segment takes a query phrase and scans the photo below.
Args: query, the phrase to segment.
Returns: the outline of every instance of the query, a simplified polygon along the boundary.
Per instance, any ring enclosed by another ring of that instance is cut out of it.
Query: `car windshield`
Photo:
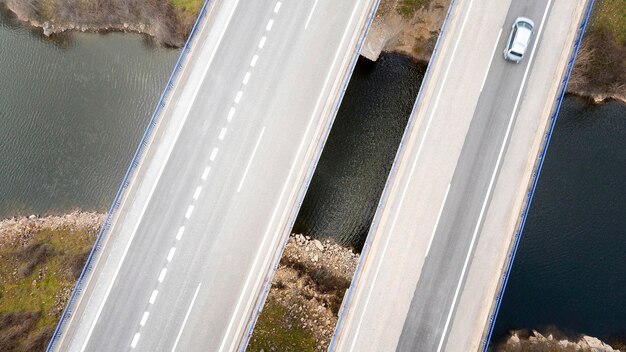
[[[523,54],[513,51],[508,52],[512,55],[517,56],[515,57],[520,57],[521,59],[522,55]]]

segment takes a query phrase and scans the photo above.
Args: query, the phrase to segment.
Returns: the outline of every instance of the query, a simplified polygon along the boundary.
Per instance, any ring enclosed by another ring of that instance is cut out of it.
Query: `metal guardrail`
[[[452,0],[449,7],[439,35],[422,81],[419,91],[396,154],[382,194],[380,199],[365,242],[361,252],[361,255],[353,279],[340,308],[340,313],[336,327],[329,346],[328,351],[333,351],[339,329],[345,317],[346,308],[351,298],[355,285],[355,280],[358,276],[362,268],[362,264],[371,244],[373,229],[377,228],[381,215],[380,211],[382,206],[389,195],[389,186],[395,177],[399,160],[404,150],[406,140],[409,133],[415,120],[416,112],[422,97],[423,92],[429,77],[432,65],[436,60],[440,44],[448,24],[449,19],[454,7],[456,0]]]
[[[585,11],[584,18],[579,27],[576,40],[566,68],[567,72],[562,81],[559,94],[556,102],[556,106],[550,118],[550,127],[544,137],[544,145],[538,157],[538,163],[535,171],[533,172],[531,180],[532,185],[527,195],[527,201],[525,209],[521,212],[521,223],[515,235],[513,246],[507,257],[506,271],[502,277],[501,288],[495,297],[496,301],[495,307],[488,321],[490,326],[487,336],[482,342],[483,352],[487,352],[489,347],[489,343],[491,339],[495,325],[496,320],[510,273],[517,251],[529,211],[530,207],[537,185],[540,173],[555,125],[558,115],[566,90],[567,84],[569,80],[588,21],[595,0],[589,0]]]
[[[149,140],[166,105],[167,100],[173,88],[175,82],[181,72],[200,23],[206,14],[206,10],[211,0],[205,0],[192,29],[190,33],[158,102],[154,112],[151,117],[133,157],[129,167],[126,172],[120,187],[109,210],[91,251],[83,268],[52,337],[46,349],[47,352],[53,351],[58,339],[61,335],[66,324],[73,311],[76,300],[83,290],[86,276],[93,268],[93,263],[101,249],[101,241],[108,233],[112,225],[111,221],[119,208],[133,177],[135,171],[139,164],[140,159],[145,151]]]

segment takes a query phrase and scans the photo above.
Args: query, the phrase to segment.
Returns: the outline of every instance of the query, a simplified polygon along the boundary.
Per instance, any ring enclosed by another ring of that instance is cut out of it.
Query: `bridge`
[[[271,277],[322,149],[376,6],[376,0],[337,1],[331,0],[290,1],[223,0],[206,3],[142,141],[48,349],[67,351],[122,351],[135,349],[145,351],[230,351],[243,349],[268,290]]]
[[[440,37],[368,236],[356,274],[346,296],[330,351],[466,351],[485,350],[510,265],[547,144],[591,4],[584,0],[453,0]],[[534,33],[524,60],[517,64],[505,61],[502,54],[513,22],[519,16],[530,17],[535,23]]]

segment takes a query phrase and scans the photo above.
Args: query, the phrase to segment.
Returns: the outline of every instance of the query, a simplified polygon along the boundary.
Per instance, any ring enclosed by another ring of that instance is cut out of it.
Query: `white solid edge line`
[[[499,31],[498,35],[493,48],[491,58],[488,65],[482,82],[481,87],[479,92],[483,92],[482,91],[486,82],[487,77],[490,70],[490,68],[494,59],[495,59],[495,55],[498,43],[502,33],[502,26]]]
[[[503,143],[500,149],[496,165],[492,174],[488,188],[488,190],[483,202],[477,223],[475,228],[467,255],[463,267],[461,276],[458,282],[452,304],[451,305],[438,347],[437,352],[441,351],[443,345],[458,296],[463,280],[464,280],[470,257],[474,247],[478,231],[486,208],[487,202],[490,196],[495,179],[503,154],[504,150],[509,138],[512,125],[520,99],[526,83],[528,73],[531,66],[539,39],[544,26],[545,20],[552,1],[553,0],[549,0],[543,15],[539,30],[534,43],[531,55],[529,59],[511,115]]]
[[[149,312],[147,311],[146,310],[143,314],[143,315],[140,322],[140,326],[144,327],[146,323],[149,316]]]
[[[258,43],[258,48],[261,49],[262,49],[265,44],[266,40],[266,36],[263,36],[260,40],[259,45]]]
[[[263,127],[259,136],[256,143],[251,156],[246,167],[242,178],[237,189],[237,193],[239,193],[243,185],[250,168],[252,163],[263,136],[264,135],[265,127]]]
[[[136,346],[140,337],[140,333],[138,331],[134,336],[131,342],[130,347],[134,349]]]
[[[267,26],[266,27],[266,31],[271,31],[271,29],[273,26],[274,20],[272,19],[271,18],[268,22]]]
[[[256,54],[255,54],[252,59],[250,65],[251,67],[255,67],[256,64],[258,60],[259,56]]]
[[[281,7],[282,3],[279,1],[278,1],[275,6],[274,10],[273,11],[274,13],[278,13]]]
[[[310,22],[313,14],[315,10],[318,3],[318,0],[315,0],[315,1],[309,14],[307,20],[305,24],[305,30],[307,29]]]
[[[452,184],[448,184],[442,203],[439,211],[436,220],[427,249],[425,257],[427,257],[429,253],[435,234],[438,227],[439,222],[446,202],[451,185]]]
[[[173,346],[171,351],[174,352],[176,349],[183,331],[186,324],[191,311],[197,297],[199,290],[201,286],[200,282],[197,287],[189,307],[187,311],[184,319]]]
[[[193,197],[194,200],[197,200],[198,199],[200,194],[202,190],[202,186],[198,186],[195,191]]]
[[[442,91],[447,81],[448,74],[461,38],[474,0],[470,0],[463,22],[451,55],[438,93],[431,113],[428,120],[423,137],[418,148],[417,152],[401,197],[389,232],[386,239],[381,256],[375,271],[373,280],[366,298],[354,336],[351,346],[349,350],[353,351],[362,322],[371,297],[372,292],[378,277],[379,272],[382,265],[382,259],[385,255],[388,247],[391,236],[394,232],[396,223],[401,209],[403,205],[408,188],[411,183],[412,178],[427,135],[430,128],[433,117],[438,105]]]
[[[165,277],[167,272],[167,268],[162,268],[162,269],[159,275],[158,280],[159,283],[162,283]]]
[[[149,303],[151,304],[155,304],[154,303],[158,294],[158,290],[156,289],[154,289],[149,299]]]
[[[176,236],[176,240],[180,240],[182,237],[182,235],[185,229],[185,226],[181,226],[178,231]]]
[[[97,323],[115,282],[128,251],[140,224],[142,221],[138,221],[129,239],[109,286],[106,291],[103,299],[88,332],[80,351],[84,352],[89,342],[96,324]],[[147,200],[141,212],[139,219],[142,219],[153,195],[157,185],[163,172],[176,143],[191,109],[194,104],[189,104],[185,113],[184,118],[178,130],[173,143],[160,169],[156,180],[150,192]],[[235,0],[235,3],[221,32],[215,47],[219,47],[225,34],[231,20],[237,7],[239,0]],[[208,72],[217,50],[213,50],[209,59],[208,60],[200,82],[204,81],[205,77]],[[192,101],[194,102],[202,85],[198,84],[194,92]]]
[[[194,206],[192,205],[190,205],[187,210],[185,214],[185,218],[188,219],[189,219],[191,215],[194,208]]]
[[[176,247],[171,247],[169,252],[167,258],[166,258],[168,262],[171,262],[176,251]]]
[[[242,85],[247,85],[249,81],[251,74],[252,73],[248,71],[245,75],[242,82],[244,84]]]
[[[314,119],[313,117],[316,116],[330,78],[334,70],[339,54],[340,50],[337,51],[327,75],[321,92],[306,129],[296,154],[296,158],[290,169],[287,179],[284,185],[269,223],[264,234],[262,242],[256,254],[252,269],[256,268],[259,259],[264,247],[270,231],[273,225],[274,221],[290,180],[293,174],[294,169],[298,159],[306,140]],[[238,313],[244,297],[244,294],[247,290],[254,270],[251,270],[248,274],[244,287],[241,292],[234,311],[219,349],[220,352],[224,351],[224,347]],[[340,43],[339,48],[343,47],[347,34],[359,4],[362,0],[356,0],[358,1],[354,8],[347,26]],[[245,322],[240,321],[237,331],[241,329],[241,325]],[[236,341],[232,341],[229,351],[234,349],[232,345]],[[258,277],[257,281],[264,278]],[[250,300],[255,299],[252,296]]]

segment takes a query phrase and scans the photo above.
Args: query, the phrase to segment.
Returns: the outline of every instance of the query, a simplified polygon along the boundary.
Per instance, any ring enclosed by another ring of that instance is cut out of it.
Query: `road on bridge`
[[[55,347],[64,351],[122,351],[134,349],[145,351],[233,351],[243,347],[286,239],[335,114],[337,106],[354,64],[359,46],[375,6],[374,0],[340,1],[329,0],[293,1],[224,0],[210,2],[191,50],[191,54],[129,189],[84,289]]]
[[[521,210],[521,206],[535,161],[582,14],[585,1],[555,0],[510,1],[492,0],[457,0],[453,8],[429,77],[417,107],[415,119],[404,138],[405,147],[401,150],[369,235],[368,242],[343,311],[331,349],[339,351],[474,351],[479,348],[505,260]],[[513,23],[518,16],[530,17],[535,23],[534,33],[524,58],[519,65],[505,61],[502,54]]]

